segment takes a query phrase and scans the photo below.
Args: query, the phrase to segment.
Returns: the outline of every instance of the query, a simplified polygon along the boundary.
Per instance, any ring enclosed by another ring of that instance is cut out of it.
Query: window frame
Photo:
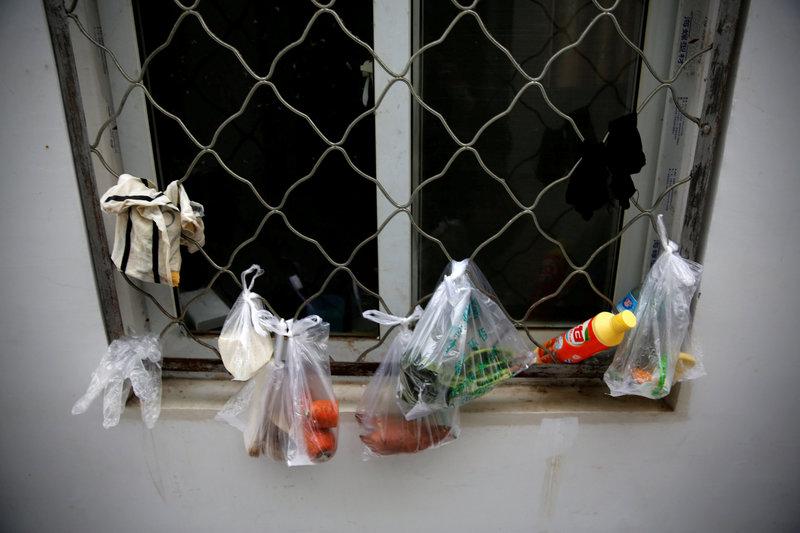
[[[85,72],[79,73],[75,61],[76,54],[87,53],[88,42],[78,38],[69,24],[67,9],[62,0],[44,0],[59,78],[73,157],[106,334],[109,340],[145,328],[148,314],[144,311],[154,303],[130,288],[111,263],[108,240],[114,224],[100,210],[97,200],[99,188],[112,184],[100,182],[89,146],[87,119],[98,120],[103,114],[102,84]],[[697,261],[702,253],[705,223],[711,203],[716,163],[726,115],[732,69],[741,30],[742,1],[738,0],[717,0],[715,17],[711,19],[715,37],[712,50],[704,60],[703,82],[698,92],[702,97],[696,108],[704,110],[703,119],[694,141],[689,143],[691,157],[684,163],[693,176],[686,193],[684,214],[673,219],[673,231],[681,235],[682,254]],[[126,170],[155,176],[155,167],[151,150],[136,149],[137,141],[151,143],[144,99],[140,91],[133,91],[130,105],[145,115],[138,130],[126,128],[118,137],[110,134],[108,141],[97,148],[121,163],[121,153],[138,153],[149,153],[150,160],[131,161],[126,157]],[[186,358],[167,357],[163,363],[166,373],[183,374],[196,371],[208,375],[223,372],[220,361],[196,359],[197,348],[193,345]],[[558,381],[567,378],[596,379],[601,375],[595,365],[532,368],[524,375]],[[97,11],[97,27],[107,27],[105,39],[112,33],[117,40],[126,34],[125,24],[110,24],[130,2],[100,2]],[[375,339],[344,337],[341,342],[332,342],[332,355],[358,353],[374,345]],[[370,374],[376,365],[338,362],[333,365],[334,373],[340,375]],[[406,9],[406,4],[375,0],[377,22],[381,19],[379,7],[388,7],[385,21],[397,23],[396,14]],[[375,51],[383,55],[402,48],[387,42],[389,34],[379,40],[376,34]],[[174,302],[170,288],[148,284],[148,291],[162,290],[156,298]],[[117,52],[123,50],[132,57],[119,60],[138,62],[138,47],[112,47]],[[403,187],[410,182],[410,172],[398,172],[393,186]],[[413,263],[408,254],[407,269],[410,296],[413,276]],[[376,117],[376,144],[390,144],[394,139],[379,136]],[[411,105],[406,106],[409,127],[408,146],[413,142],[410,133]],[[704,2],[687,0],[680,5],[696,5]],[[410,170],[412,153],[410,149],[405,152]],[[402,239],[407,228],[400,227],[396,230]],[[380,87],[380,74],[375,72],[375,86]],[[406,35],[410,49],[410,16]],[[407,90],[398,98],[410,100]],[[403,294],[397,294],[394,301],[403,302]],[[81,84],[88,77],[95,82]],[[109,34],[107,23],[115,29]],[[385,120],[399,120],[386,115]],[[182,355],[179,350],[168,355]],[[145,136],[142,123],[148,128]],[[381,343],[387,338],[382,332]],[[98,59],[100,66],[106,60]],[[81,98],[82,92],[90,98]],[[179,344],[182,336],[176,335]],[[649,76],[643,69],[642,76]]]

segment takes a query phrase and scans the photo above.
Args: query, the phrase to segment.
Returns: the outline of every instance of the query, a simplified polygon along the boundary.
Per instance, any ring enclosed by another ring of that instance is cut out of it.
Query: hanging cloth
[[[589,138],[580,144],[581,161],[573,172],[567,185],[565,200],[588,222],[596,211],[615,202],[623,210],[630,208],[630,198],[637,192],[631,175],[639,173],[646,163],[646,159],[640,135],[637,128],[637,114],[631,113],[612,120],[608,126],[608,134],[605,145]]]
[[[101,198],[101,207],[105,212],[117,215],[112,260],[119,270],[131,277],[145,281],[175,286],[179,284],[181,263],[180,244],[185,245],[191,254],[205,243],[202,205],[190,201],[183,186],[177,181],[171,182],[163,192],[158,191],[152,182],[126,174],[119,176],[118,184],[110,188]]]

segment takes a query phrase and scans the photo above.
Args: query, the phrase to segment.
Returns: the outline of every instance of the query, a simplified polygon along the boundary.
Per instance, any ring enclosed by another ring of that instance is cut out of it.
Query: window
[[[690,173],[699,160],[712,161],[719,109],[698,117],[710,97],[704,79],[715,67],[727,70],[732,37],[711,30],[739,13],[727,3],[666,3],[632,0],[606,7],[595,1],[459,2],[363,0],[324,5],[309,1],[158,3],[80,1],[70,10],[48,1],[51,18],[67,18],[77,65],[89,146],[76,149],[92,152],[97,190],[109,187],[121,171],[157,179],[161,185],[184,177],[189,196],[205,205],[208,242],[201,254],[184,254],[181,290],[117,279],[120,312],[128,329],[162,331],[167,357],[214,357],[215,333],[238,292],[238,273],[254,262],[267,268],[256,289],[281,316],[320,314],[332,325],[332,356],[338,361],[363,360],[381,333],[360,314],[383,303],[400,315],[432,291],[447,259],[474,256],[523,334],[542,342],[558,330],[587,318],[637,285],[650,260],[653,239],[647,223],[651,204],[667,210],[673,230],[696,232],[704,204],[696,199],[711,167]],[[636,180],[635,206],[625,212],[609,207],[585,222],[564,202],[565,177],[578,160],[578,134],[601,141],[609,120],[636,109],[648,164]],[[711,36],[729,48],[710,62]],[[708,127],[707,141],[696,126]]]
[[[349,163],[367,175],[375,176],[375,129],[373,116],[366,116],[347,132],[346,127],[375,103],[361,65],[371,64],[372,56],[340,30],[333,16],[320,16],[309,25],[315,10],[311,2],[238,0],[224,3],[200,3],[197,10],[212,32],[234,45],[255,73],[274,71],[269,84],[257,85],[233,54],[212,40],[195,17],[187,17],[176,27],[171,44],[155,56],[145,81],[155,100],[171,113],[182,118],[203,145],[213,145],[213,150],[198,157],[198,150],[174,120],[150,106],[149,115],[155,158],[162,184],[183,176],[192,199],[204,204],[207,233],[205,251],[220,266],[234,256],[230,269],[237,273],[258,262],[267,272],[255,286],[280,316],[291,317],[302,306],[301,314],[318,314],[331,324],[332,333],[377,335],[377,328],[360,314],[378,305],[377,299],[358,286],[344,270],[325,283],[333,267],[316,246],[299,235],[314,238],[334,261],[345,263],[355,248],[377,230],[376,185],[360,176]],[[141,57],[146,57],[166,41],[181,11],[173,3],[134,2]],[[201,254],[187,255],[182,270],[181,297],[185,303],[207,285],[217,271]],[[344,2],[336,11],[349,30],[372,46],[371,1]],[[348,267],[363,285],[377,290],[377,245],[372,240],[356,253]],[[200,298],[222,300],[221,310],[235,301],[241,289],[230,277],[219,277],[212,286],[213,292]],[[204,318],[213,322],[202,325],[190,305],[188,316],[195,329],[220,327],[225,312]],[[308,25],[306,38],[275,61],[275,56],[299,36]],[[319,134],[334,142],[344,138],[343,152],[328,147]],[[292,108],[307,114],[310,120],[300,117]],[[303,304],[320,289],[323,293]],[[239,245],[253,238],[243,249]]]
[[[545,239],[530,216],[521,216],[518,204],[484,168],[503,180],[519,203],[529,207],[546,187],[567,173],[579,158],[579,140],[570,123],[553,111],[557,109],[571,117],[585,137],[601,140],[609,121],[635,109],[640,65],[638,56],[617,34],[610,20],[598,22],[579,46],[559,57],[547,71],[541,83],[553,106],[535,86],[528,83],[507,57],[488,40],[475,17],[465,17],[454,26],[444,42],[424,54],[419,72],[421,95],[429,105],[443,115],[453,134],[463,142],[471,141],[485,124],[492,121],[474,143],[475,153],[465,151],[452,158],[458,147],[437,117],[430,113],[418,113],[418,182],[437,174],[451,162],[442,178],[428,185],[418,199],[419,224],[459,258],[481,251],[475,256],[511,317],[551,327],[579,323],[607,305],[589,286],[586,277],[573,278],[558,297],[527,312],[532,303],[556,291],[570,269],[557,245]],[[575,41],[598,13],[591,1],[573,0],[557,2],[481,3],[475,8],[486,28],[525,71],[538,76],[555,52]],[[619,231],[622,221],[621,209],[600,210],[587,222],[565,201],[566,183],[562,182],[546,192],[534,211],[543,230],[563,243],[576,262],[583,264],[595,250]],[[419,40],[424,44],[436,40],[460,11],[448,2],[421,1]],[[446,259],[431,241],[419,240],[419,286],[422,293],[432,292]],[[601,294],[613,295],[617,248],[613,244],[590,264],[588,271]],[[640,0],[623,3],[614,11],[622,30],[640,46],[645,22],[645,6]]]

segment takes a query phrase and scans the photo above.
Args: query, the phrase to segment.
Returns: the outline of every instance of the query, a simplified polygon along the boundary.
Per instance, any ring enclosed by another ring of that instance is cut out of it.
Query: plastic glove
[[[138,337],[124,337],[112,342],[93,374],[87,391],[74,405],[71,411],[73,415],[84,413],[95,398],[104,390],[103,411],[103,427],[108,428],[117,426],[131,385],[135,394],[140,400],[143,421],[148,428],[152,429],[160,414],[161,400],[161,351],[157,337],[152,335]]]

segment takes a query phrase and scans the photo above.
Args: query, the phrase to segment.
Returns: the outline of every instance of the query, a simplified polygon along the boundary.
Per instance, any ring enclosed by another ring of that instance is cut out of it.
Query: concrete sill
[[[461,412],[468,413],[526,414],[545,413],[577,414],[582,413],[646,413],[669,412],[673,410],[672,403],[667,399],[656,401],[638,397],[625,397],[615,398],[608,395],[606,386],[597,380],[563,385],[541,384],[535,380],[522,378],[509,380],[486,395],[464,406]],[[163,382],[162,405],[162,417],[213,418],[229,398],[241,388],[242,383],[227,380],[179,378],[165,378]],[[353,413],[369,378],[347,377],[334,377],[334,388],[342,412]]]

